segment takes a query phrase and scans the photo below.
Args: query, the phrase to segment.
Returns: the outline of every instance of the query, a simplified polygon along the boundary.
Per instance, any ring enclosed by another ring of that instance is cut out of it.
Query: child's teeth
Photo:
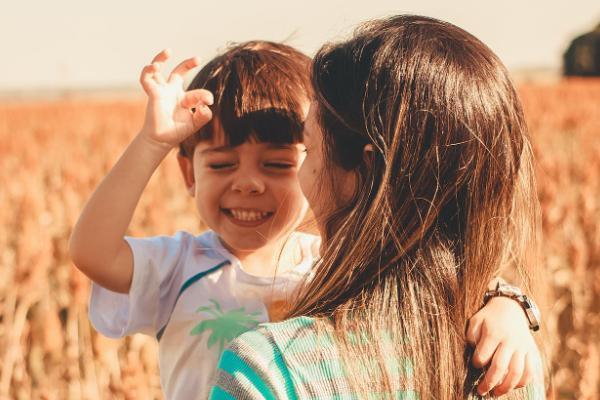
[[[263,212],[252,211],[242,210],[231,210],[231,213],[236,219],[244,221],[254,221],[265,218],[268,214],[269,213]]]

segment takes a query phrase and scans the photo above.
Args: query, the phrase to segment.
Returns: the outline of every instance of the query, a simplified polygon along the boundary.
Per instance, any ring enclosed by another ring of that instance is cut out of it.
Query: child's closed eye
[[[278,169],[283,170],[292,168],[296,165],[292,163],[282,162],[267,162],[263,165],[267,168]]]
[[[234,167],[236,165],[233,163],[228,162],[226,163],[212,163],[208,165],[209,168],[213,170],[224,170],[229,169]]]

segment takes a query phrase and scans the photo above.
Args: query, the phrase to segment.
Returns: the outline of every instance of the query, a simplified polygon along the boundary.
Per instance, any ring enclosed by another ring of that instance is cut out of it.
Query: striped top
[[[344,370],[334,343],[331,338],[324,335],[317,335],[314,326],[314,319],[307,317],[298,317],[283,322],[262,324],[255,330],[247,332],[235,339],[223,353],[219,362],[216,380],[210,395],[210,399],[228,400],[261,399],[269,400],[274,399],[290,400],[295,399],[319,399],[352,400],[362,398],[376,399],[389,398],[380,393],[373,393],[367,396],[355,393],[344,375]],[[536,385],[523,389],[528,399],[540,400],[545,398],[543,385]],[[399,390],[392,398],[410,400],[419,398],[413,390]],[[412,370],[410,363],[397,364],[399,373],[411,374]]]

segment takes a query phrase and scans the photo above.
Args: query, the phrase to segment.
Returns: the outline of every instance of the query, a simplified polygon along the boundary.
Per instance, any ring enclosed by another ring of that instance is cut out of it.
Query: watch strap
[[[484,295],[484,306],[492,297],[506,297],[515,300],[520,305],[524,312],[528,321],[530,329],[535,332],[539,330],[540,326],[539,310],[534,302],[524,294],[518,287],[498,282],[495,289],[486,291]]]

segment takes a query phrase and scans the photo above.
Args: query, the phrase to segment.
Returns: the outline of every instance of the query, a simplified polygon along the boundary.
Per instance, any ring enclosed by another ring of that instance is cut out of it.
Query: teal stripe
[[[242,359],[235,353],[227,349],[222,353],[218,368],[239,380],[239,376],[241,375],[248,379],[266,400],[276,400],[276,398],[267,385],[255,371]]]
[[[221,263],[213,267],[208,270],[200,272],[186,280],[182,286],[177,296],[173,305],[173,310],[177,303],[183,292],[196,282],[201,279],[205,276],[231,263],[229,260],[226,260]],[[156,337],[158,341],[160,341],[168,324],[170,321],[170,315],[169,318],[163,327],[157,332]]]
[[[274,359],[274,363],[281,373],[285,385],[287,398],[295,400],[297,399],[296,393],[294,388],[294,384],[289,370],[286,365],[282,355],[277,347],[274,349],[276,352]]]
[[[234,397],[219,387],[217,386],[213,386],[210,392],[209,398],[211,399],[220,400],[236,400],[235,397]]]

